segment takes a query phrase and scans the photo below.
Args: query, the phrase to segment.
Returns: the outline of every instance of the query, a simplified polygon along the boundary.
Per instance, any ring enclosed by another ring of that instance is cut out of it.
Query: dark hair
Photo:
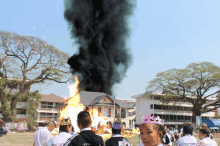
[[[62,132],[68,132],[67,129],[68,126],[73,126],[71,124],[69,125],[60,125],[59,128],[59,133]]]
[[[166,131],[164,125],[154,124],[153,125],[154,128],[158,133],[161,132],[163,133],[163,136],[161,138],[163,144],[169,144],[170,142],[170,141],[167,135],[166,136]],[[142,126],[146,124],[144,123],[140,126],[140,130]]]
[[[74,127],[72,125],[72,132],[74,132]]]
[[[206,134],[206,137],[210,137],[210,133],[211,133],[209,129],[207,128],[203,128],[198,131],[202,133],[202,134]]]
[[[179,138],[179,135],[175,134],[175,136],[176,142]]]
[[[183,135],[187,135],[188,134],[193,135],[193,126],[192,128],[191,124],[186,123],[185,125],[184,123],[183,130]]]
[[[114,129],[112,125],[112,134],[121,134],[121,128],[119,129]],[[115,121],[114,124],[122,124],[118,121]]]
[[[78,124],[79,124],[83,127],[81,128],[85,128],[91,125],[91,119],[90,114],[86,111],[81,111],[78,115],[77,120]]]

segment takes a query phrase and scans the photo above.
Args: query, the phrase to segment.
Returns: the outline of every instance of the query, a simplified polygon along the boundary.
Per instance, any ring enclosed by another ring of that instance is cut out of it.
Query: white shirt
[[[64,145],[64,144],[67,140],[68,139],[72,136],[70,133],[64,132],[60,132],[62,133],[59,133],[55,136],[51,138],[50,139],[47,143],[48,146],[55,146],[53,145],[57,146],[61,146]]]
[[[177,141],[177,146],[197,146],[197,141],[195,137],[189,134],[187,135],[186,135],[180,138],[178,142]]]
[[[170,130],[169,133],[173,138],[174,135],[174,131]]]
[[[118,134],[116,134],[111,137],[122,137],[122,135]]]
[[[80,131],[83,132],[81,131],[91,130],[91,128],[89,127],[85,128],[84,128]]]
[[[217,143],[209,137],[206,137],[204,138],[198,142],[198,146],[217,146]]]
[[[35,135],[33,139],[35,142],[35,146],[42,146],[46,145],[46,142],[50,140],[48,139],[50,139],[52,135],[50,131],[49,131],[47,127],[43,127],[45,128],[42,128],[36,131]]]
[[[168,135],[167,136],[170,142],[169,145],[172,146],[171,136],[167,133],[164,135]],[[166,139],[167,138],[163,138],[164,143]]]

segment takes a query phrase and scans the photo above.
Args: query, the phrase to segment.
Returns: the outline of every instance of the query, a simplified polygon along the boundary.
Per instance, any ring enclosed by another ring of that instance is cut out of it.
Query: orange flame
[[[77,114],[85,109],[85,107],[82,103],[81,105],[80,99],[78,87],[79,85],[79,81],[77,76],[74,76],[75,82],[75,84],[71,85],[67,88],[71,89],[69,90],[70,98],[69,98],[63,102],[67,105],[66,106],[60,109],[60,116],[59,118],[65,117],[66,119],[69,115],[72,122],[72,126],[73,125],[76,132],[80,132],[79,131],[77,124]]]

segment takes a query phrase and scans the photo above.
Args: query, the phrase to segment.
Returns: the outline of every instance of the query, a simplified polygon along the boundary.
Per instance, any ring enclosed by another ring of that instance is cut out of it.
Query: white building
[[[161,116],[159,117],[165,120],[165,125],[167,125],[169,127],[173,127],[176,125],[181,125],[185,122],[192,122],[192,111],[190,111],[189,107],[192,107],[192,104],[188,102],[177,102],[174,106],[174,101],[172,104],[172,102],[168,104],[163,104],[158,100],[161,98],[162,94],[156,93],[152,96],[151,94],[149,99],[148,99],[145,97],[143,97],[143,94],[133,96],[131,97],[136,99],[136,124],[139,125],[143,122],[142,121],[143,117],[147,115],[147,114],[151,114],[155,116]],[[212,118],[215,116],[215,112],[206,112],[208,113],[204,113],[201,115],[202,119],[207,118]],[[208,100],[210,101],[216,100],[212,98]]]

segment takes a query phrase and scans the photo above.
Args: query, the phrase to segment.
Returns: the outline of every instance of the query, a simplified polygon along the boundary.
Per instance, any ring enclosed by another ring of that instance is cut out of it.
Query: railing
[[[166,120],[163,122],[191,122],[193,120]]]
[[[60,111],[56,108],[37,108],[37,110],[48,111]]]
[[[154,109],[155,112],[161,112],[166,113],[164,112],[173,113],[179,113],[177,112],[182,113],[188,113],[192,114],[192,111],[188,111],[178,110],[168,110],[158,109]]]
[[[36,120],[41,121],[50,121],[50,120],[54,121],[58,118],[39,118]]]

